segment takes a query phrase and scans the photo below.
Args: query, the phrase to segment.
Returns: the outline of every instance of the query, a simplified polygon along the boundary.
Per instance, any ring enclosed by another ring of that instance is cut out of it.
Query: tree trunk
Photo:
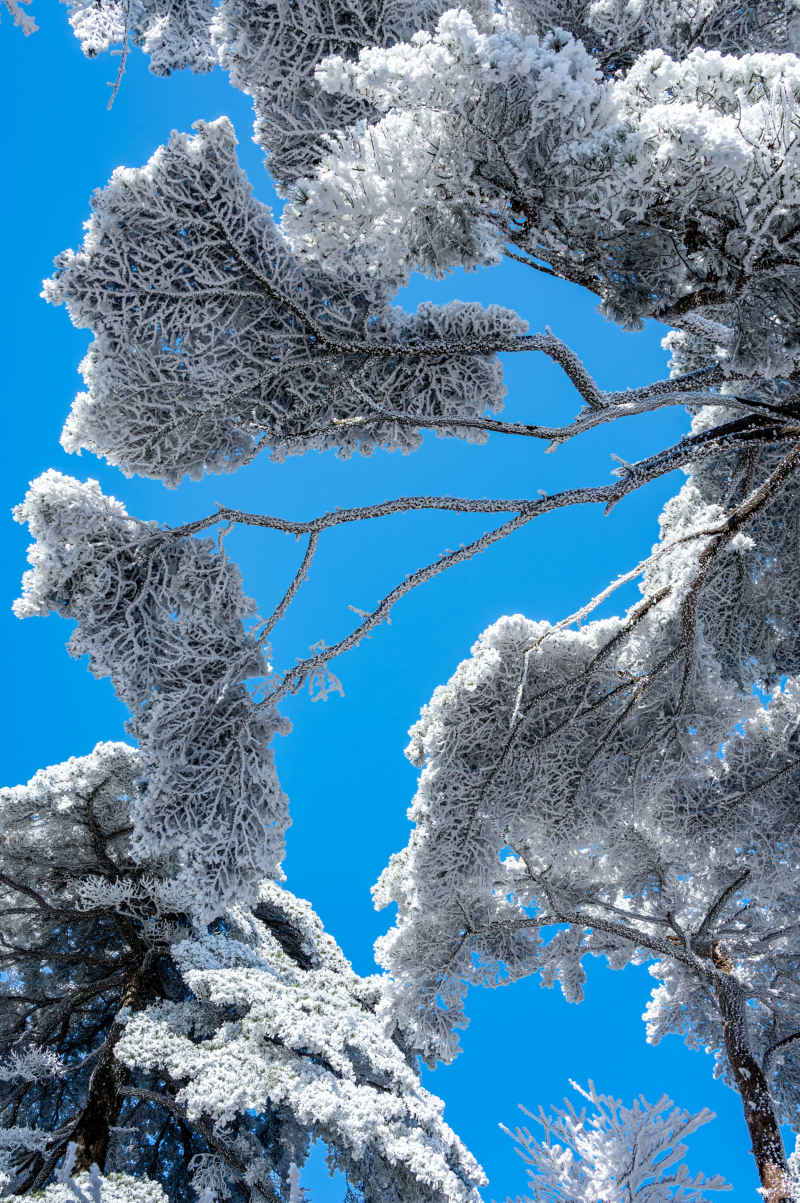
[[[90,1080],[86,1101],[71,1136],[76,1145],[75,1173],[86,1171],[94,1164],[104,1171],[111,1135],[111,1128],[116,1121],[123,1101],[118,1089],[130,1080],[130,1070],[115,1059],[114,1049],[124,1030],[124,1023],[114,1019]],[[156,976],[146,964],[137,966],[125,981],[120,1001],[120,1009],[140,1010],[161,995]]]
[[[742,1102],[745,1117],[752,1143],[752,1151],[757,1166],[765,1203],[794,1203],[780,1130],[773,1107],[767,1082],[761,1067],[751,1053],[747,1036],[745,999],[736,981],[723,972],[715,979],[714,987],[722,1018],[726,1052]]]

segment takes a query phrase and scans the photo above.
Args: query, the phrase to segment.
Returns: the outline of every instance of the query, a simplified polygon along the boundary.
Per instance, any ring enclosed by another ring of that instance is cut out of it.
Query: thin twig
[[[279,621],[283,619],[290,605],[306,578],[317,547],[319,536],[319,532],[310,532],[307,547],[302,562],[284,595],[270,617],[257,635],[258,642],[263,643],[269,636]]]
[[[120,63],[115,81],[108,84],[113,89],[107,107],[107,111],[111,110],[122,82],[130,46],[130,29],[132,0],[127,0],[125,11],[125,24],[121,50],[113,53],[118,53],[120,57]]]

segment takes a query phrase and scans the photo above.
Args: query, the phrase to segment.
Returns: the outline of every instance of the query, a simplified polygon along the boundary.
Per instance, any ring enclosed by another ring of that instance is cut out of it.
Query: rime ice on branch
[[[356,55],[364,44],[388,46],[412,36],[420,28],[432,28],[446,6],[437,0],[302,0],[288,5],[275,0],[222,0],[212,27],[212,36],[221,66],[228,70],[231,83],[253,98],[255,117],[254,140],[268,152],[267,166],[278,184],[286,189],[313,170],[328,148],[329,136],[342,127],[375,115],[369,103],[360,98],[331,95],[320,89],[314,75],[316,66],[330,54]]]
[[[216,57],[211,44],[210,26],[214,11],[214,0],[115,0],[104,0],[101,5],[92,0],[65,0],[70,11],[70,23],[84,53],[91,58],[121,44],[123,54],[129,44],[140,46],[150,59],[150,68],[156,75],[168,75],[173,71],[190,67],[193,71],[206,72],[216,65]]]
[[[482,1172],[441,1118],[442,1103],[423,1089],[403,1047],[390,1038],[375,1013],[381,990],[380,978],[358,978],[308,905],[268,881],[257,890],[254,913],[237,906],[209,929],[191,925],[192,897],[175,873],[176,856],[142,863],[131,856],[131,804],[148,789],[142,754],[124,744],[100,744],[91,754],[39,772],[27,785],[0,791],[0,902],[3,912],[0,1095],[0,1174],[16,1198],[51,1182],[44,1197],[54,1203],[74,1198],[73,1183],[91,1203],[282,1203],[291,1199],[292,1170],[305,1163],[312,1138],[326,1141],[333,1161],[373,1203],[478,1203]],[[86,1175],[93,1163],[102,1175]]]
[[[750,512],[762,543],[725,522],[720,507],[704,506],[690,482],[665,513],[663,536],[644,572],[644,597],[624,618],[589,622],[577,631],[513,616],[486,630],[448,684],[437,689],[413,731],[408,756],[423,770],[411,815],[417,824],[407,848],[392,859],[375,890],[378,904],[398,902],[398,923],[379,943],[379,958],[393,976],[392,1005],[408,1038],[430,1061],[455,1055],[466,987],[539,973],[544,986],[559,983],[568,1000],[581,1000],[586,955],[604,956],[612,967],[647,962],[658,981],[646,1014],[651,1041],[673,1032],[714,1053],[719,1073],[740,1093],[766,1197],[782,1200],[785,1165],[778,1123],[800,1124],[800,1030],[797,1019],[800,942],[795,918],[800,897],[800,843],[795,815],[800,759],[797,724],[800,684],[795,676],[776,688],[767,705],[720,674],[720,643],[727,638],[729,657],[741,653],[740,673],[756,671],[785,636],[779,627],[764,641],[756,617],[769,591],[769,533],[783,533],[768,504]],[[756,598],[741,582],[763,571]],[[773,502],[777,509],[797,492],[788,488]]]
[[[342,130],[315,172],[301,182],[283,223],[296,248],[326,264],[361,257],[377,272],[407,273],[415,268],[438,275],[452,267],[496,263],[509,245],[530,264],[599,293],[605,313],[631,328],[650,316],[678,326],[689,312],[720,305],[732,330],[733,363],[751,373],[778,375],[797,366],[799,235],[793,214],[800,178],[795,116],[800,90],[800,63],[794,54],[754,53],[736,57],[698,48],[677,60],[661,49],[645,50],[629,69],[607,78],[596,52],[558,27],[531,33],[521,6],[513,6],[485,29],[461,9],[444,14],[434,35],[423,32],[397,47],[364,49],[356,62],[336,55],[319,66],[316,76],[325,91],[368,100],[381,116]]]
[[[217,64],[227,71],[232,85],[253,98],[255,118],[254,139],[268,154],[268,166],[274,178],[286,188],[313,170],[328,147],[327,135],[375,112],[366,102],[323,93],[314,78],[315,68],[328,54],[357,52],[364,44],[386,46],[410,37],[420,28],[432,28],[447,5],[438,0],[368,0],[302,0],[288,5],[278,0],[224,0],[216,6],[208,0],[142,0],[134,6],[119,0],[105,0],[101,6],[90,0],[68,0],[72,27],[88,58],[119,45],[125,55],[130,45],[140,46],[150,60],[150,70],[160,76],[188,67],[196,72],[206,72]],[[18,0],[5,0],[15,13]]]
[[[117,1054],[129,1066],[166,1074],[181,1085],[174,1099],[190,1120],[203,1115],[221,1128],[237,1123],[238,1117],[272,1108],[289,1112],[298,1128],[299,1147],[285,1150],[300,1165],[306,1159],[309,1135],[330,1145],[336,1164],[369,1203],[480,1203],[476,1185],[485,1181],[479,1167],[441,1118],[442,1103],[422,1088],[403,1048],[390,1039],[374,1012],[381,995],[380,978],[359,979],[309,907],[273,884],[265,885],[252,915],[237,908],[227,914],[225,928],[174,945],[173,954],[192,996],[184,1004],[161,1003],[131,1017]]]
[[[710,1203],[703,1192],[731,1190],[719,1175],[707,1179],[701,1172],[691,1177],[683,1159],[688,1149],[683,1140],[715,1117],[707,1108],[693,1115],[674,1105],[666,1095],[653,1105],[641,1097],[629,1108],[609,1096],[599,1095],[591,1081],[587,1091],[573,1082],[571,1086],[593,1107],[588,1113],[585,1105],[578,1112],[570,1100],[548,1115],[540,1108],[537,1115],[520,1108],[543,1129],[543,1139],[537,1140],[525,1126],[512,1132],[500,1125],[518,1144],[517,1151],[525,1162],[533,1199],[543,1203],[628,1203],[634,1198],[638,1203]],[[526,1196],[516,1203],[532,1203]]]
[[[243,595],[239,571],[210,540],[173,540],[156,525],[130,518],[119,501],[103,495],[95,481],[84,484],[50,470],[35,481],[14,516],[28,525],[36,540],[29,553],[32,569],[25,575],[23,596],[14,607],[19,617],[55,612],[78,622],[67,647],[76,658],[88,653],[92,673],[110,677],[117,694],[132,712],[127,728],[138,741],[147,777],[147,789],[133,801],[134,847],[138,856],[162,856],[179,846],[183,859],[182,876],[196,914],[208,918],[220,912],[231,898],[246,899],[260,878],[278,873],[288,823],[287,802],[279,786],[269,745],[275,733],[287,727],[274,709],[256,705],[244,682],[271,672],[256,636],[244,624],[255,615],[253,603]]]
[[[125,470],[177,484],[185,473],[197,478],[205,471],[232,471],[268,445],[279,456],[302,450],[336,447],[344,454],[381,446],[409,451],[422,441],[418,429],[386,422],[355,432],[332,424],[391,401],[391,410],[414,417],[473,418],[503,403],[502,371],[494,351],[524,332],[527,324],[509,310],[472,304],[422,305],[415,316],[388,306],[391,282],[376,285],[348,271],[331,276],[294,258],[238,166],[232,127],[223,117],[211,125],[199,123],[194,137],[175,133],[143,169],[118,169],[107,188],[97,193],[82,251],[61,255],[55,278],[44,286],[48,300],[67,303],[74,324],[92,329],[96,338],[82,366],[89,392],[78,396],[61,438],[67,450],[89,449]],[[455,426],[449,432],[482,442],[487,435]],[[459,350],[465,342],[475,350],[468,355]]]

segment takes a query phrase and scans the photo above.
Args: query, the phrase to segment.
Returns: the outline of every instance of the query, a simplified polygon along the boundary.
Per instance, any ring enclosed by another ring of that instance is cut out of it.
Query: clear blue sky
[[[118,59],[83,60],[60,4],[37,0],[40,32],[25,41],[5,16],[0,38],[5,96],[2,328],[6,335],[0,516],[21,500],[29,481],[49,466],[82,478],[95,477],[135,515],[171,524],[210,513],[217,501],[295,519],[327,509],[416,493],[517,496],[610,479],[611,453],[634,460],[681,436],[686,415],[671,411],[595,433],[548,456],[538,442],[494,436],[484,448],[429,436],[418,453],[338,461],[332,454],[304,456],[280,465],[263,459],[229,477],[216,477],[170,492],[154,482],[127,479],[90,456],[66,456],[57,439],[79,380],[76,370],[89,338],[37,297],[54,255],[80,243],[91,194],[119,164],[139,167],[172,130],[227,113],[238,131],[241,159],[260,199],[277,206],[259,151],[250,141],[250,105],[220,74],[155,79],[135,52],[113,109],[105,109]],[[647,553],[657,533],[657,511],[681,481],[673,475],[619,505],[610,517],[586,509],[549,516],[401,601],[388,625],[335,665],[346,693],[313,705],[303,696],[285,705],[295,729],[276,746],[279,773],[293,810],[286,865],[289,888],[309,899],[360,972],[373,972],[372,943],[391,917],[372,911],[369,890],[392,851],[405,844],[416,773],[403,757],[407,730],[436,685],[447,679],[482,629],[505,612],[557,620]],[[657,1050],[646,1045],[641,1017],[652,980],[642,968],[614,974],[592,961],[585,1003],[576,1008],[532,980],[494,991],[473,991],[461,1059],[425,1077],[447,1104],[446,1116],[488,1171],[487,1201],[524,1191],[524,1168],[497,1123],[516,1124],[518,1101],[533,1109],[561,1101],[571,1077],[629,1101],[640,1091],[651,1101],[665,1092],[687,1108],[711,1107],[719,1117],[691,1140],[690,1168],[722,1173],[735,1187],[727,1199],[755,1200],[756,1183],[739,1098],[711,1077],[712,1060],[669,1037]],[[57,618],[19,623],[9,613],[24,565],[27,533],[4,518],[0,620],[9,680],[2,696],[5,743],[2,783],[24,782],[39,768],[89,751],[98,740],[124,738],[124,714],[107,681],[96,681],[63,651],[70,626]],[[370,609],[405,573],[484,529],[480,517],[413,515],[326,534],[309,582],[275,638],[273,660],[284,668],[320,638],[332,643],[355,619],[347,605]],[[405,305],[456,298],[514,306],[537,331],[548,325],[577,350],[604,387],[615,388],[643,384],[666,371],[659,327],[628,335],[602,320],[588,294],[511,264],[434,284],[418,277],[399,299]],[[540,356],[506,357],[509,420],[556,422],[574,415],[580,403],[558,371]],[[298,563],[303,547],[276,533],[234,532],[226,542],[263,614],[270,612]],[[342,1198],[341,1184],[321,1179],[318,1168],[309,1175],[315,1203]]]

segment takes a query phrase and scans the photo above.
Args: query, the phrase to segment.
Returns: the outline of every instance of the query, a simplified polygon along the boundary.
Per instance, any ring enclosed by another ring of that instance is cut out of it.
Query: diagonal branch
[[[367,633],[388,619],[393,605],[403,596],[418,586],[450,568],[475,556],[532,520],[535,515],[524,510],[509,521],[494,529],[485,533],[472,542],[431,562],[410,575],[387,594],[375,609],[351,632],[337,643],[328,648],[323,648],[313,656],[303,660],[288,672],[279,686],[268,695],[260,705],[274,705],[287,694],[296,692],[310,676],[324,667],[329,661],[356,646]]]
[[[318,532],[314,531],[309,536],[307,548],[300,566],[280,602],[257,635],[258,642],[263,644],[267,639],[279,621],[283,619],[290,605],[306,578],[317,547],[319,536]]]
[[[762,1060],[762,1071],[766,1077],[772,1060],[780,1049],[786,1047],[800,1038],[800,1030],[786,1036],[770,1045],[766,1051]]]
[[[695,941],[704,939],[712,925],[741,886],[746,882],[750,875],[750,868],[745,868],[720,894],[708,909],[694,937]]]

